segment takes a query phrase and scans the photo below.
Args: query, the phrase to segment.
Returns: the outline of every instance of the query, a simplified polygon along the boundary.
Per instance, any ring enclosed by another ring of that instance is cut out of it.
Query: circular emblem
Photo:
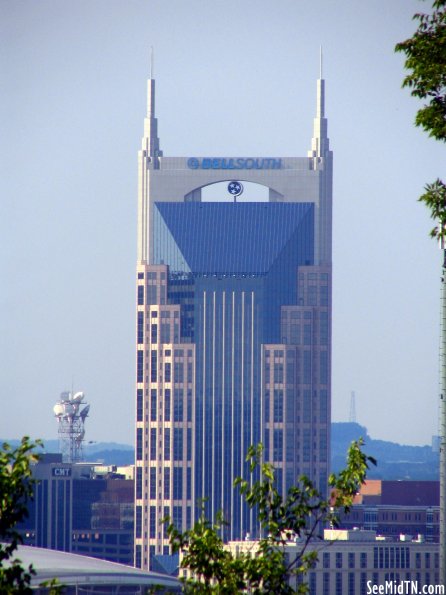
[[[231,195],[235,197],[240,196],[243,192],[243,186],[240,182],[236,181],[230,181],[228,185],[228,191]]]
[[[187,166],[191,169],[198,169],[199,167],[199,160],[196,158],[189,158],[187,162]]]

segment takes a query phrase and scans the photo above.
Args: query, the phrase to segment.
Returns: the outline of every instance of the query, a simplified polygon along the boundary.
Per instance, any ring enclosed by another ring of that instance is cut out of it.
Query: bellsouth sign
[[[251,170],[255,169],[259,170],[274,169],[282,169],[282,162],[280,158],[215,158],[217,157],[199,158],[192,157],[187,160],[187,168],[196,170],[201,169],[228,170]]]

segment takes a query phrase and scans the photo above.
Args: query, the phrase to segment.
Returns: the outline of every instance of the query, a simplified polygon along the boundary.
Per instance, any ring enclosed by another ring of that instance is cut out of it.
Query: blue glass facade
[[[297,304],[297,274],[300,266],[314,265],[314,204],[307,203],[156,203],[154,210],[154,265],[168,265],[167,304],[180,306],[181,341],[195,343],[195,374],[193,436],[195,451],[193,474],[195,498],[207,498],[207,513],[211,516],[222,509],[230,521],[226,537],[236,538],[248,533],[255,536],[257,528],[248,509],[243,505],[232,484],[235,477],[249,474],[245,459],[248,446],[262,441],[262,345],[281,342],[281,306]],[[276,446],[274,460],[283,460],[283,447]],[[170,446],[167,442],[166,428],[164,442],[164,461],[170,453]],[[276,444],[283,444],[282,432],[276,429]],[[177,372],[174,380],[182,383]]]

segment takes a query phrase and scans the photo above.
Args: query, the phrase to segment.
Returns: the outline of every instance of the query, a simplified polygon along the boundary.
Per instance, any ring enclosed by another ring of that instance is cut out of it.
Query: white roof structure
[[[151,587],[157,586],[166,588],[166,592],[181,592],[181,584],[176,578],[166,575],[144,571],[128,566],[94,558],[55,550],[26,546],[19,546],[14,557],[20,559],[24,568],[31,564],[37,574],[32,578],[31,586],[38,594],[40,590],[39,586],[42,582],[57,578],[60,584],[64,586],[63,595],[70,595],[76,593],[106,593],[110,595],[119,593],[134,594],[144,594]],[[45,588],[42,593],[47,592]]]

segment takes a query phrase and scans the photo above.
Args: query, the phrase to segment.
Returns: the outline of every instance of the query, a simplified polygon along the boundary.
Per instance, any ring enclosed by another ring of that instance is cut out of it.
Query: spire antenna
[[[320,45],[320,73],[319,78],[322,79],[323,77],[323,58],[322,45]]]
[[[153,79],[154,71],[154,53],[153,46],[151,46],[150,51],[150,79]]]

